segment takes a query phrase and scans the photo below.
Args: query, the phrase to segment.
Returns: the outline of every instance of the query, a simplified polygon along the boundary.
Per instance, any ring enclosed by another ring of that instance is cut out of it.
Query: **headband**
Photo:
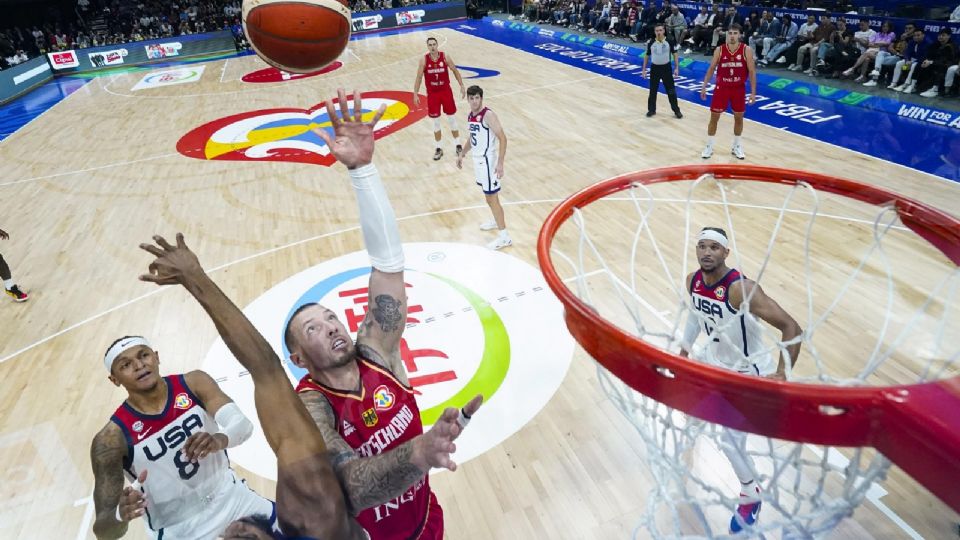
[[[705,229],[698,234],[697,241],[707,240],[714,241],[718,243],[725,248],[729,247],[728,246],[728,238],[716,231],[708,229]]]
[[[123,352],[131,348],[142,345],[145,346],[150,347],[150,345],[145,338],[138,336],[132,336],[116,341],[107,351],[104,358],[104,363],[105,367],[109,373],[112,373],[112,364]]]

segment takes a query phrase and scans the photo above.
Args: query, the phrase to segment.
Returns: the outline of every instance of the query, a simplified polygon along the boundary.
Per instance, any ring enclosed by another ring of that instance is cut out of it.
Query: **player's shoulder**
[[[699,270],[697,270],[690,272],[687,276],[685,281],[685,285],[687,288],[688,292],[691,292],[693,287],[692,286],[693,281]]]
[[[110,420],[96,433],[92,441],[93,447],[126,447],[126,440],[120,427],[115,421]]]

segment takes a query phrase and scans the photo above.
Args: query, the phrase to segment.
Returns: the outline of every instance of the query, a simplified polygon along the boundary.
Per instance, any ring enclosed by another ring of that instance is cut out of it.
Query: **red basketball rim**
[[[748,376],[683,358],[630,335],[602,317],[568,289],[556,271],[549,251],[558,228],[572,216],[574,211],[604,197],[630,188],[634,184],[650,184],[694,180],[708,173],[719,179],[736,179],[791,185],[804,181],[817,189],[875,205],[893,204],[903,224],[937,248],[954,264],[960,265],[960,221],[925,204],[874,186],[803,171],[744,165],[695,165],[662,168],[624,175],[590,186],[566,199],[549,214],[538,236],[538,260],[548,285],[564,305],[566,325],[582,347],[603,366],[635,390],[659,402],[699,418],[768,437],[821,445],[876,448],[955,510],[960,511],[960,397],[960,377],[925,383],[887,387],[842,387],[784,382]]]

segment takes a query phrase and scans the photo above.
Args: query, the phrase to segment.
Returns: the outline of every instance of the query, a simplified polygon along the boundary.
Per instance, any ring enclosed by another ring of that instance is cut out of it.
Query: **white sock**
[[[736,136],[735,134],[733,141],[734,139],[734,145],[737,146],[741,145],[741,136]]]
[[[508,233],[506,228],[499,230],[499,237],[502,239],[510,239],[510,237]]]
[[[9,290],[16,286],[16,285],[13,279],[12,278],[10,279],[4,280],[4,285],[6,290]]]
[[[714,144],[714,136],[708,136],[707,139],[707,146],[712,147]]]
[[[441,145],[440,141],[435,141],[435,149],[437,150],[441,150]]]
[[[459,131],[458,129],[458,125],[455,116],[447,116],[448,121],[451,131]]]

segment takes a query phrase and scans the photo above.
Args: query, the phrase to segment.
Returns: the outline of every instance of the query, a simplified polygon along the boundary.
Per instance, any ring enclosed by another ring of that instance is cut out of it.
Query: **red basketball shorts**
[[[447,115],[452,115],[456,114],[457,110],[451,87],[447,86],[446,88],[427,93],[428,116],[432,118],[438,118],[442,112]]]
[[[745,112],[746,104],[746,89],[744,84],[730,87],[723,87],[719,86],[714,89],[710,107],[711,111],[716,112],[725,112],[729,106],[734,113],[741,113]]]

